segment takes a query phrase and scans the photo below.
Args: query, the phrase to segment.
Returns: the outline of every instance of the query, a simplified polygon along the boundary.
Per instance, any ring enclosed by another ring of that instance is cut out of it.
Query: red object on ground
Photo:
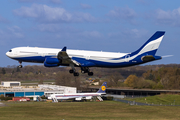
[[[27,100],[25,101],[30,101],[30,98],[26,97],[13,97],[13,99],[11,100],[16,101],[20,101],[25,100],[23,101]]]

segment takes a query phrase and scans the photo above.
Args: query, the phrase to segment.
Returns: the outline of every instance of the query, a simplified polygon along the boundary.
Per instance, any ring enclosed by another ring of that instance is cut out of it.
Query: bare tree
[[[57,85],[68,86],[72,86],[72,83],[74,76],[69,74],[66,70],[66,73],[65,71],[61,71],[57,73],[55,80],[55,84]]]
[[[113,86],[118,86],[118,82],[119,80],[123,80],[124,78],[121,74],[116,72],[117,73],[113,73],[110,77],[109,75],[109,81],[112,82]]]

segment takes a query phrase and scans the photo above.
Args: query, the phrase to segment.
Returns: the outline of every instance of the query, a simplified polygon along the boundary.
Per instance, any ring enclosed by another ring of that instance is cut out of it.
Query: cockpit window
[[[9,52],[12,52],[12,50],[9,50]]]

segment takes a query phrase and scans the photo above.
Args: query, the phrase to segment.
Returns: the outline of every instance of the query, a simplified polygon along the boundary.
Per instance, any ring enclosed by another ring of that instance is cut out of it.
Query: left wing
[[[71,59],[68,55],[66,51],[66,47],[64,47],[58,54],[57,58],[61,60],[62,60],[62,64],[72,64],[72,63],[78,66],[81,65],[76,61]]]
[[[62,60],[62,64],[74,64],[78,66],[87,67],[95,66],[96,65],[92,62],[86,60],[82,58],[73,57],[71,58],[69,57],[66,51],[66,47],[65,47],[59,52],[57,58],[58,56],[58,59]]]

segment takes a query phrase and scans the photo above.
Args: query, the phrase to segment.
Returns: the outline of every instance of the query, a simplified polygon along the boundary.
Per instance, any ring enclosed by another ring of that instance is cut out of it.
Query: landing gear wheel
[[[79,76],[79,73],[78,72],[74,72],[74,76]]]
[[[89,72],[89,68],[87,67],[81,67],[81,73],[84,73],[82,74],[87,73]]]
[[[17,67],[21,68],[24,66],[20,65]]]
[[[73,73],[75,72],[71,69],[70,71],[69,69],[69,73]]]
[[[90,76],[93,76],[93,72],[88,72],[89,77]]]

